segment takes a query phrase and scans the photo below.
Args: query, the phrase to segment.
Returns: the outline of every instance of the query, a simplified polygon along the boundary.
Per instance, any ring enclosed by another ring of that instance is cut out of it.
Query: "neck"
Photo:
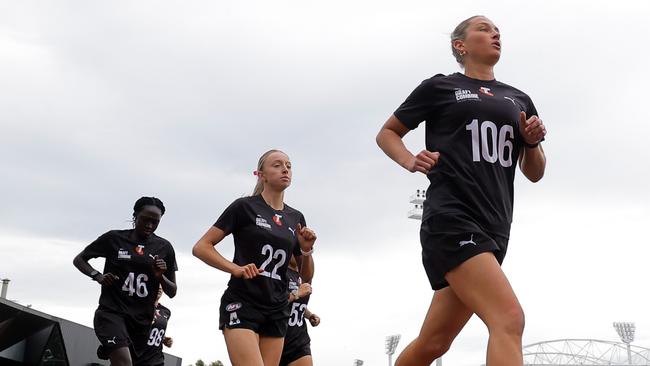
[[[144,242],[149,238],[140,235],[137,233],[135,229],[131,232],[130,237],[133,241],[140,242]]]
[[[276,191],[266,188],[262,191],[261,195],[265,202],[275,210],[282,210],[284,207],[284,191]]]
[[[159,300],[157,300],[154,302],[154,306],[158,306],[159,302]]]
[[[495,79],[494,76],[493,65],[477,64],[467,63],[465,66],[465,70],[464,74],[469,77],[474,79],[483,80],[487,81]]]

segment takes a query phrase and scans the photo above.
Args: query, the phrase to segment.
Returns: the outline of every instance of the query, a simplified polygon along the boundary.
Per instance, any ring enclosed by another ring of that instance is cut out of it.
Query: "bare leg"
[[[260,350],[259,337],[256,333],[248,329],[230,329],[226,328],[223,332],[229,356],[233,366],[264,366],[264,364]]]
[[[448,287],[435,292],[428,311],[418,337],[407,346],[401,353],[395,363],[395,366],[422,366],[429,365],[436,359],[442,356],[449,348],[455,338],[473,314],[460,300],[452,290]]]
[[[127,347],[120,347],[111,352],[109,355],[111,366],[132,366],[132,361],[129,348]]]
[[[268,337],[264,336],[260,338],[259,343],[259,347],[264,362],[264,366],[276,366],[279,364],[282,353],[284,342],[284,337]]]
[[[487,358],[487,366],[523,366],[522,345],[522,338],[524,326],[524,314],[520,304],[510,284],[493,254],[489,253],[482,253],[466,261],[446,275],[446,279],[460,300],[472,311],[478,315],[487,326],[490,334],[488,343]]]

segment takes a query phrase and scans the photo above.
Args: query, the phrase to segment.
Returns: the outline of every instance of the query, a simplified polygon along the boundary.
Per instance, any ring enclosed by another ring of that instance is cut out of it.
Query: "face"
[[[501,50],[500,31],[490,20],[484,17],[476,17],[471,20],[465,34],[465,40],[458,40],[454,41],[454,47],[465,54],[464,58],[467,63],[470,60],[481,63],[492,65],[496,64],[500,57]]]
[[[142,208],[137,214],[135,218],[135,231],[140,237],[147,238],[152,235],[157,228],[161,218],[162,214],[161,210],[157,207],[152,205],[147,205]]]
[[[259,176],[263,181],[266,187],[271,187],[276,190],[281,191],[290,186],[292,176],[291,163],[288,156],[281,152],[273,152],[264,160],[262,171],[258,172]]]

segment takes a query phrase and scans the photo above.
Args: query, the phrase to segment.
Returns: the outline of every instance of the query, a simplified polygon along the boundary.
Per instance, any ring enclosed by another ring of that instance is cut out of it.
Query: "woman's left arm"
[[[530,181],[535,182],[539,181],[544,175],[546,159],[542,146],[540,144],[546,134],[546,129],[541,119],[534,115],[527,119],[525,113],[521,111],[520,116],[519,130],[524,141],[524,146],[521,151],[519,157],[519,163],[521,171]]]
[[[301,252],[301,259],[299,264],[300,268],[300,275],[303,281],[304,282],[311,283],[314,275],[314,262],[312,257],[313,247],[317,237],[314,231],[299,224],[298,225],[296,232]]]
[[[165,261],[157,257],[156,255],[154,263],[154,273],[158,279],[162,287],[163,291],[169,298],[173,298],[176,294],[177,290],[177,286],[175,282],[175,271],[167,271],[167,265]]]

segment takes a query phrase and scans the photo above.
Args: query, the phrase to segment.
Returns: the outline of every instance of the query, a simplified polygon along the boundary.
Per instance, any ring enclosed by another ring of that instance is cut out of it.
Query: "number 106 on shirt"
[[[493,121],[485,121],[480,124],[480,129],[478,119],[473,119],[471,123],[466,126],[466,130],[471,131],[472,153],[473,161],[477,162],[481,161],[481,157],[486,161],[490,163],[494,163],[498,161],[504,167],[508,167],[512,166],[512,158],[513,144],[511,139],[514,139],[514,131],[512,125],[504,125],[499,129]]]

